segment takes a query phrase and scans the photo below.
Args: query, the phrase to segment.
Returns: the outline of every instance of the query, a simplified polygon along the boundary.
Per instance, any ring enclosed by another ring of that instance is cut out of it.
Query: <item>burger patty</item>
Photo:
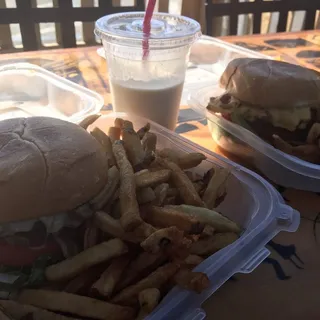
[[[273,144],[273,135],[277,135],[292,145],[296,145],[305,144],[309,131],[312,126],[316,121],[310,121],[306,126],[306,128],[302,129],[298,128],[293,131],[288,130],[284,128],[274,126],[269,122],[264,119],[256,119],[253,121],[247,121],[253,132],[268,143]]]

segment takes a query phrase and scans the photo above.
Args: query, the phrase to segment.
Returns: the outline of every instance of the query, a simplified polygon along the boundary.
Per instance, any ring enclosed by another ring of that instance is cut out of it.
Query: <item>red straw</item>
[[[144,18],[143,25],[143,31],[144,35],[143,44],[143,59],[145,59],[148,57],[149,53],[149,38],[151,30],[151,21],[155,7],[156,3],[156,0],[149,0],[148,4]]]

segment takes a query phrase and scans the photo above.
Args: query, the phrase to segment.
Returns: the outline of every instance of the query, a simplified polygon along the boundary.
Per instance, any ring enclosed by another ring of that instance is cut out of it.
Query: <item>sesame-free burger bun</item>
[[[98,142],[87,132],[78,125],[57,119],[44,117],[34,117],[30,118],[19,118],[0,121],[0,224],[31,219],[56,214],[74,209],[92,199],[105,185],[107,178],[107,158]]]
[[[231,61],[220,78],[220,85],[233,97],[253,107],[282,109],[284,108],[303,107],[320,108],[320,73],[304,67],[280,61],[264,59],[244,58],[238,58]]]

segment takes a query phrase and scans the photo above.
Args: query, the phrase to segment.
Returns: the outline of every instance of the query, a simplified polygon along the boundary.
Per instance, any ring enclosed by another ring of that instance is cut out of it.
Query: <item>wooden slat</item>
[[[231,0],[231,8],[229,16],[229,31],[230,35],[237,35],[238,21],[238,15],[239,13],[234,10],[232,10],[232,7],[238,5],[239,3],[239,1],[237,0]]]
[[[315,28],[316,16],[316,10],[308,10],[306,13],[305,21],[304,26],[304,30],[310,30]]]
[[[254,15],[253,20],[253,33],[255,34],[259,34],[261,31],[261,25],[262,13],[258,13]],[[256,2],[261,3],[264,1],[262,0],[255,0]]]
[[[8,25],[4,25],[0,24],[0,52],[2,51],[6,51],[12,49],[13,49],[13,44],[11,36],[10,26]],[[6,4],[5,0],[0,0],[0,8],[6,8]]]
[[[204,0],[196,0],[198,1],[190,0],[183,0],[182,4],[181,13],[184,17],[185,16],[189,17],[199,22],[201,26],[202,30],[202,32],[205,32],[206,27],[205,18],[205,5],[206,1]]]
[[[83,22],[83,39],[86,45],[93,45],[96,43],[94,33],[95,22]],[[93,7],[94,3],[94,0],[81,0],[81,7]]]
[[[166,14],[169,10],[169,0],[160,0],[159,3],[159,7],[158,11],[161,12],[166,12]]]
[[[58,11],[59,9],[60,19],[60,25],[62,33],[61,38],[62,42],[62,46],[65,48],[74,47],[76,46],[76,41],[75,32],[74,21],[76,20],[71,20],[72,15],[71,14],[71,9],[73,8],[72,1],[73,0],[59,0],[58,2],[59,6]]]
[[[35,26],[33,20],[29,18],[31,17],[29,15],[32,10],[32,1],[30,0],[16,0],[17,10],[18,16],[17,14],[18,21],[15,22],[20,24],[20,29],[22,38],[22,42],[24,50],[26,51],[33,50],[37,50],[39,46],[37,39],[37,35],[35,30]],[[0,15],[0,21],[4,21],[3,20]],[[4,9],[7,10],[11,10],[9,9]]]

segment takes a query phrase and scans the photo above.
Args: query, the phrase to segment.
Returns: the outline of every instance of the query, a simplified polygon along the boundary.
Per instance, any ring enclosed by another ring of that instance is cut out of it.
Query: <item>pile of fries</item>
[[[96,127],[91,133],[100,143],[108,156],[108,180],[104,189],[88,205],[93,212],[93,218],[87,223],[84,235],[83,251],[76,255],[49,266],[45,271],[47,283],[42,288],[24,289],[14,297],[14,301],[8,300],[0,301],[0,319],[102,319],[115,320],[142,319],[152,312],[167,292],[175,285],[200,293],[211,285],[205,273],[191,271],[207,257],[237,240],[241,231],[240,227],[228,218],[213,210],[225,198],[230,170],[214,167],[202,176],[192,170],[207,158],[201,153],[180,154],[174,149],[156,150],[157,136],[151,132],[149,123],[136,132],[131,121],[116,119],[114,126],[109,129],[108,135]]]

